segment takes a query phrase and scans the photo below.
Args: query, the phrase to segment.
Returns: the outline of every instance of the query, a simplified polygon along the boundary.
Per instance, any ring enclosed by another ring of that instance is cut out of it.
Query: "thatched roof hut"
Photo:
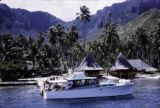
[[[139,71],[143,71],[148,73],[152,72],[152,73],[157,71],[159,70],[147,64],[140,59],[131,59],[133,60],[128,60],[128,61],[132,66],[133,67],[137,69]]]
[[[101,67],[100,66],[95,60],[91,54],[87,54],[85,58],[84,58],[80,64],[76,69],[77,70],[81,71],[85,71],[85,73],[89,76],[98,76],[99,75],[99,71],[102,71],[104,69]]]
[[[133,70],[136,68],[132,67],[132,65],[127,61],[122,53],[120,53],[117,57],[116,61],[113,63],[110,69],[110,71],[120,71],[124,70],[128,71]]]
[[[95,60],[91,54],[87,54],[87,55],[82,61],[78,67],[77,69],[79,69],[85,71],[92,70],[90,71],[95,70],[99,70],[100,71],[104,69],[101,67],[100,66]]]
[[[121,78],[131,78],[135,77],[136,68],[133,67],[126,59],[122,53],[120,53],[117,57],[116,61],[111,65],[110,72],[111,75]]]

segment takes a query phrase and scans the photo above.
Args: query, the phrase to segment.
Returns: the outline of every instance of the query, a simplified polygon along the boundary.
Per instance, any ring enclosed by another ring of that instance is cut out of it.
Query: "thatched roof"
[[[139,71],[141,71],[145,70],[147,72],[155,72],[159,70],[155,68],[151,66],[150,66],[141,60],[139,59],[135,59],[133,60],[128,60],[129,63],[135,68]]]
[[[104,69],[101,67],[100,66],[95,60],[91,54],[87,54],[87,56],[83,59],[81,63],[76,69],[76,70],[85,71],[100,71]]]
[[[117,57],[116,61],[113,63],[110,69],[110,71],[114,71],[125,70],[135,70],[134,66],[133,68],[132,66],[125,58],[121,52]]]

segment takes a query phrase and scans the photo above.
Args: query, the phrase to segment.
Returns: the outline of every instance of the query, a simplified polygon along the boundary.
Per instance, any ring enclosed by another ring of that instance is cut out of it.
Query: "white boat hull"
[[[84,98],[99,97],[117,96],[124,95],[132,94],[134,90],[134,84],[129,84],[127,85],[108,86],[102,86],[90,88],[80,89],[62,90],[64,91],[43,91],[43,97],[46,99],[67,99],[72,98],[70,99],[79,98]]]

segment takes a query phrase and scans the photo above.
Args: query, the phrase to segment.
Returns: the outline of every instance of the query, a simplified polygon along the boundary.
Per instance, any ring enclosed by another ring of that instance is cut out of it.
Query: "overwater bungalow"
[[[117,57],[116,61],[113,63],[110,69],[110,75],[114,76],[119,78],[130,79],[134,78],[136,74],[136,68],[133,67],[126,59],[121,52]]]
[[[132,67],[136,68],[138,72],[147,73],[154,73],[158,71],[159,70],[149,65],[140,59],[131,59],[133,60],[128,60],[128,61],[132,66]]]
[[[102,69],[104,68],[100,67],[100,65],[96,62],[94,58],[91,54],[87,54],[87,55],[82,61],[78,67],[75,69],[81,71],[85,71],[85,74],[90,77],[98,77],[100,75],[100,71],[104,70]]]

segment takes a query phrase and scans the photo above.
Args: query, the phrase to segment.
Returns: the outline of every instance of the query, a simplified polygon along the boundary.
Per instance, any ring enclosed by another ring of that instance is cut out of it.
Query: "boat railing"
[[[51,83],[47,84],[44,84],[43,90],[48,91],[61,91],[65,89],[66,88],[57,84]]]

